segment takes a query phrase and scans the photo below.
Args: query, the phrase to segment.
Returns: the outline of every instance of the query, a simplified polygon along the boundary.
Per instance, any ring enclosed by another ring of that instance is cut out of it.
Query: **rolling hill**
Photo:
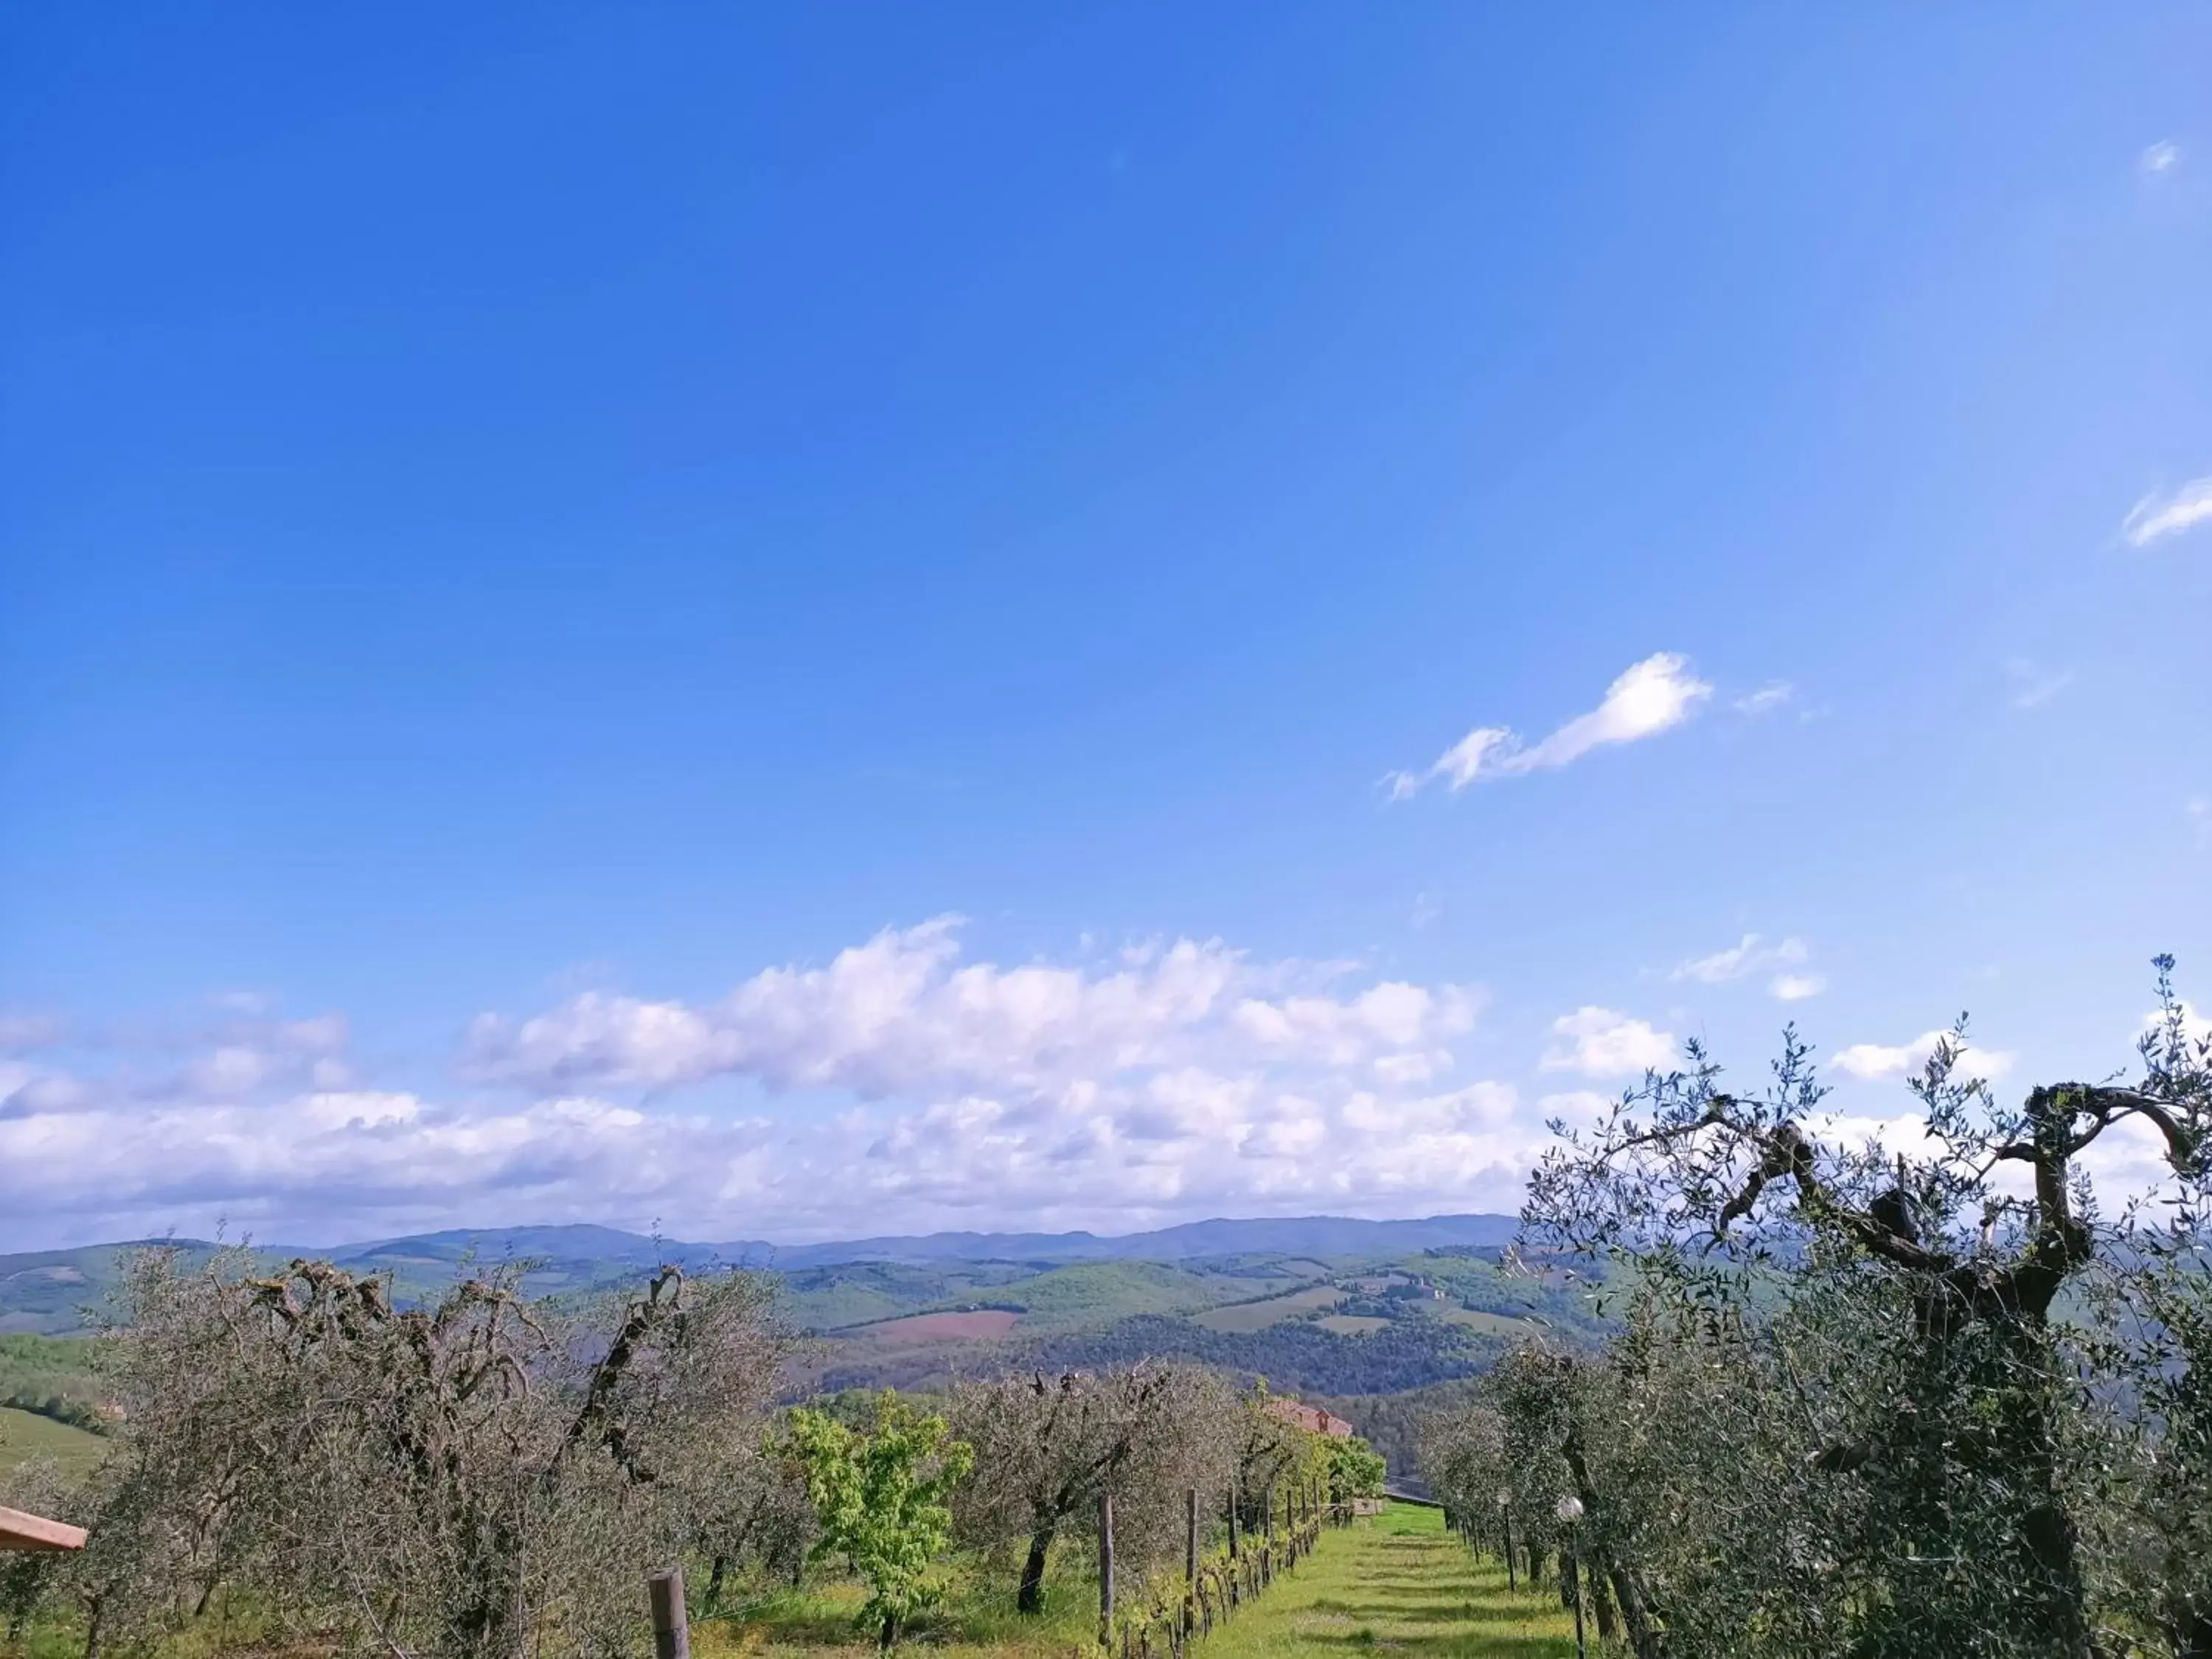
[[[755,1240],[690,1243],[585,1224],[451,1231],[331,1247],[260,1246],[271,1261],[316,1255],[358,1272],[389,1273],[402,1297],[433,1291],[465,1262],[529,1261],[531,1289],[540,1294],[586,1293],[629,1284],[661,1261],[771,1268],[785,1275],[812,1324],[829,1326],[893,1316],[1030,1273],[1083,1262],[1224,1263],[1248,1256],[1259,1280],[1284,1277],[1286,1264],[1301,1257],[1309,1279],[1331,1261],[1352,1256],[1384,1257],[1430,1249],[1498,1248],[1510,1240],[1516,1223],[1508,1216],[1468,1214],[1387,1222],[1333,1217],[1210,1220],[1129,1235],[946,1232],[787,1246]],[[198,1253],[210,1248],[200,1241],[138,1241],[0,1255],[0,1333],[62,1334],[86,1328],[86,1309],[99,1304],[117,1283],[122,1254],[135,1245],[168,1242]],[[901,1273],[887,1264],[872,1275],[855,1270],[867,1263],[904,1264],[929,1271]],[[819,1322],[806,1298],[823,1297]],[[824,1279],[811,1276],[817,1269],[846,1269]],[[1194,1307],[1232,1297],[1196,1297]]]
[[[760,1243],[691,1243],[586,1226],[452,1231],[313,1251],[264,1249],[267,1260],[317,1254],[357,1272],[388,1274],[401,1300],[433,1297],[472,1262],[526,1262],[532,1293],[580,1297],[630,1289],[661,1262],[752,1267],[778,1279],[787,1319],[807,1338],[787,1381],[793,1394],[849,1388],[928,1389],[1012,1369],[1101,1366],[1151,1356],[1193,1360],[1310,1395],[1345,1400],[1344,1416],[1374,1427],[1402,1462],[1413,1413],[1397,1406],[1483,1370],[1515,1340],[1540,1331],[1574,1343],[1600,1333],[1589,1279],[1509,1268],[1500,1257],[1514,1224],[1502,1216],[1456,1216],[1386,1224],[1334,1218],[1210,1222],[1129,1236],[955,1233],[777,1249]],[[0,1401],[31,1408],[10,1414],[18,1450],[33,1439],[79,1452],[76,1409],[96,1399],[82,1342],[68,1339],[91,1328],[88,1312],[115,1288],[129,1243],[0,1257]]]

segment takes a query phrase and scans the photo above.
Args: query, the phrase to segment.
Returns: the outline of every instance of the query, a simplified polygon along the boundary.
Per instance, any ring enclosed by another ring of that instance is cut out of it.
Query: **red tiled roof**
[[[82,1549],[87,1536],[82,1528],[0,1506],[0,1551],[44,1551]]]
[[[1335,1437],[1350,1437],[1353,1433],[1352,1425],[1323,1409],[1286,1399],[1279,1399],[1271,1402],[1270,1408],[1273,1413],[1310,1431]]]

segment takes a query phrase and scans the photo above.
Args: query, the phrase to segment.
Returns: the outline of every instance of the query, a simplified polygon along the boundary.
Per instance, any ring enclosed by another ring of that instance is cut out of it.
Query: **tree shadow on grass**
[[[1534,1610],[1486,1605],[1455,1597],[1443,1597],[1425,1601],[1395,1601],[1346,1604],[1344,1610],[1358,1619],[1418,1624],[1463,1623],[1472,1625],[1520,1624],[1550,1616],[1550,1608]]]
[[[1304,1641],[1319,1647],[1343,1649],[1353,1652],[1372,1652],[1382,1649],[1401,1654],[1448,1656],[1454,1659],[1490,1659],[1493,1656],[1559,1659],[1574,1652],[1572,1638],[1510,1632],[1382,1637],[1363,1629],[1344,1635],[1315,1633],[1304,1637]]]

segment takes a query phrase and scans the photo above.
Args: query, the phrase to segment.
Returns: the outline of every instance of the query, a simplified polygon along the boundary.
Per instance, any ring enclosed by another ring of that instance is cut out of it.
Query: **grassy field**
[[[1270,1287],[1269,1280],[1194,1272],[1175,1264],[1140,1261],[1083,1263],[1056,1268],[1006,1286],[994,1297],[1025,1310],[1025,1324],[1074,1324],[1144,1314],[1184,1314],[1263,1292]]]
[[[1435,1312],[1435,1316],[1449,1322],[1510,1338],[1528,1334],[1538,1328],[1528,1319],[1492,1312],[1447,1305]]]
[[[1568,1659],[1574,1652],[1571,1620],[1552,1595],[1515,1595],[1506,1589],[1503,1568],[1475,1559],[1443,1532],[1440,1511],[1399,1504],[1376,1519],[1325,1532],[1317,1552],[1193,1650],[1193,1659],[1251,1659],[1343,1655],[1346,1650],[1399,1650],[1425,1659]],[[957,1659],[1085,1659],[1096,1653],[1091,1633],[1095,1589],[1079,1571],[1053,1585],[1047,1616],[1026,1620],[1012,1612],[1010,1583],[962,1591],[914,1633],[906,1650]],[[693,1627],[694,1649],[704,1659],[749,1655],[860,1659],[875,1650],[852,1621],[861,1595],[858,1587],[831,1585],[774,1597]]]
[[[1343,1655],[1346,1649],[1395,1651],[1427,1659],[1570,1659],[1575,1651],[1571,1614],[1561,1612],[1555,1595],[1510,1594],[1502,1565],[1475,1559],[1443,1530],[1441,1511],[1395,1503],[1379,1519],[1326,1533],[1316,1553],[1227,1627],[1194,1650],[1206,1659],[1251,1659]]]
[[[1249,1333],[1260,1331],[1278,1322],[1337,1305],[1344,1297],[1344,1293],[1332,1286],[1320,1285],[1261,1301],[1216,1308],[1196,1316],[1195,1322],[1209,1329],[1224,1332]]]
[[[65,1474],[75,1475],[86,1472],[97,1462],[105,1444],[98,1436],[34,1413],[8,1407],[0,1407],[0,1469],[35,1456],[51,1456]]]

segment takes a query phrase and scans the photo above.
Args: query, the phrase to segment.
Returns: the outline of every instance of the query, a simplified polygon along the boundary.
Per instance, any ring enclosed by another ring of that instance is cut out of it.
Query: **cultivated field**
[[[1344,1299],[1345,1291],[1323,1284],[1265,1300],[1215,1308],[1196,1316],[1194,1322],[1213,1331],[1247,1334],[1261,1330],[1281,1321],[1332,1308]]]
[[[1003,1336],[1015,1327],[1022,1316],[1002,1309],[915,1315],[858,1328],[840,1334],[886,1343],[905,1343],[990,1339]]]

